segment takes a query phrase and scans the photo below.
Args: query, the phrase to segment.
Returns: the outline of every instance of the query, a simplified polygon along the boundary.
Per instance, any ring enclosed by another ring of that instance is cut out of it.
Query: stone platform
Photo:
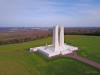
[[[56,51],[54,46],[53,48],[53,45],[39,46],[41,47],[30,48],[30,52],[38,51],[47,56],[48,57],[50,57],[55,56],[60,54],[63,55],[71,53],[75,50],[78,50],[78,47],[76,47],[69,45],[65,44],[61,47],[56,48]]]

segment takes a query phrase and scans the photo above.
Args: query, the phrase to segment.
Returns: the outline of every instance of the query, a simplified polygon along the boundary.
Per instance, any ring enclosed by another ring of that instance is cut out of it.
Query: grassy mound
[[[52,38],[45,38],[47,39],[43,39],[30,42],[21,43],[17,44],[1,45],[0,46],[0,75],[99,75],[100,73],[100,69],[95,68],[89,65],[79,61],[72,58],[62,57],[57,57],[52,59],[48,59],[42,55],[38,53],[29,53],[28,50],[31,47],[39,46],[41,45],[45,45],[46,43],[51,44],[52,42]],[[97,62],[100,63],[100,46],[99,48],[100,42],[100,37],[98,36],[87,36],[71,35],[66,35],[65,38],[65,42],[72,45],[77,46],[78,46],[80,50],[78,52],[79,55],[92,60]]]

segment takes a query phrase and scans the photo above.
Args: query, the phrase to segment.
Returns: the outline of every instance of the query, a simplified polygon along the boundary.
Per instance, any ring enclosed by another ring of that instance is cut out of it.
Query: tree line
[[[31,36],[23,36],[25,37],[20,36],[13,38],[0,40],[0,45],[13,44],[17,43],[21,43],[25,42],[32,41],[45,38],[48,37],[52,36],[51,35],[51,32],[49,32],[45,33],[44,34],[42,33],[37,35]]]
[[[100,28],[65,28],[65,35],[89,35],[96,36],[100,36]]]
[[[10,44],[21,43],[25,42],[32,41],[36,40],[41,39],[52,36],[52,32],[53,34],[52,30],[53,32],[52,28],[47,31],[38,31],[34,32],[37,34],[30,35],[30,34],[26,36],[20,36],[22,35],[16,36],[14,38],[0,39],[0,45]],[[96,36],[100,36],[100,28],[65,28],[64,30],[64,34],[67,35],[89,35]],[[33,33],[32,31],[31,33]],[[24,32],[24,34],[25,34],[25,33]]]

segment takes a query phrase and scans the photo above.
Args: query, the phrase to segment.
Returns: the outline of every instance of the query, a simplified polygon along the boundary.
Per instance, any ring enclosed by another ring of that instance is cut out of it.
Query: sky
[[[0,27],[51,27],[57,25],[64,25],[66,27],[100,27],[100,0],[0,0]]]

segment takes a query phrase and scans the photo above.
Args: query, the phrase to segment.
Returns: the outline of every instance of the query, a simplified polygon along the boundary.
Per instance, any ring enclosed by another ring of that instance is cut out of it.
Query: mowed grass
[[[100,63],[100,36],[83,36],[75,35],[71,35],[69,36],[65,36],[65,42],[78,47],[79,49],[77,53],[79,54],[77,55],[79,55],[92,60],[96,62]]]
[[[47,38],[30,42],[21,43],[17,44],[1,45],[0,46],[0,75],[99,75],[100,73],[100,69],[95,68],[89,65],[79,61],[72,58],[62,57],[57,57],[52,59],[48,59],[39,53],[29,53],[28,50],[30,47],[34,47],[44,45],[47,43],[50,44],[52,43],[52,38],[50,37],[48,38]],[[100,37],[98,36],[87,36],[71,35],[66,35],[65,38],[65,42],[72,45],[77,46],[78,46],[80,50],[79,49],[78,54],[92,60],[97,62],[100,63],[100,50],[99,44],[100,46]]]
[[[30,48],[39,46],[46,45],[46,43],[49,44],[52,42],[50,36],[49,38],[38,40],[29,42],[19,43],[15,44],[3,45],[0,46],[0,52],[10,52],[23,51],[21,52],[25,51],[28,51],[29,49]]]

